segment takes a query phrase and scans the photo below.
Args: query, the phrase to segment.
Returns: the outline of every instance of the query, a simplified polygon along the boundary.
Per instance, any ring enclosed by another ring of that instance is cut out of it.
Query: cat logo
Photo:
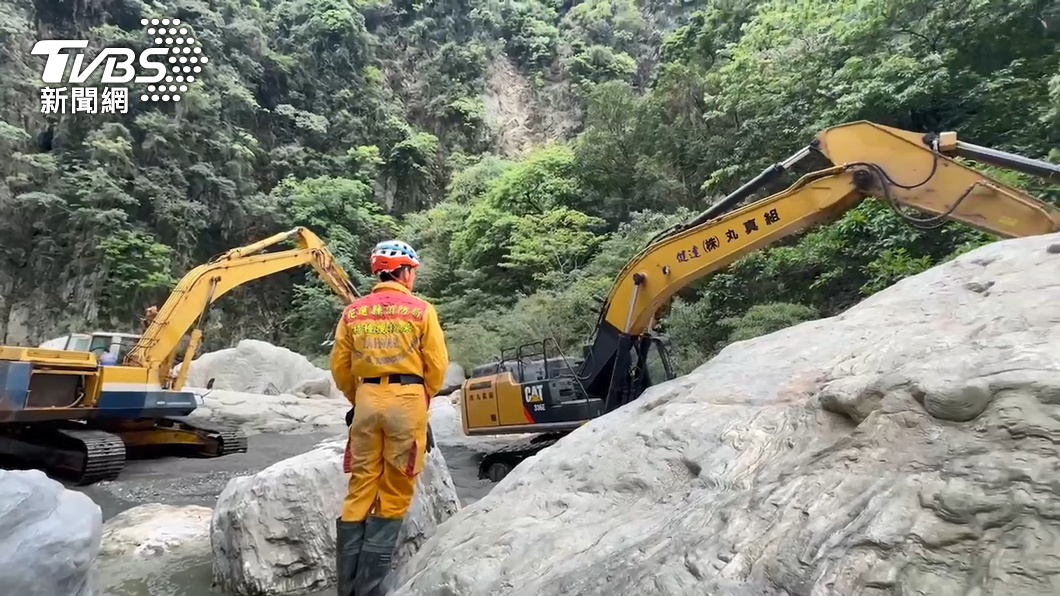
[[[538,385],[525,386],[523,389],[525,403],[530,404],[543,402],[542,391],[542,385],[538,384]]]

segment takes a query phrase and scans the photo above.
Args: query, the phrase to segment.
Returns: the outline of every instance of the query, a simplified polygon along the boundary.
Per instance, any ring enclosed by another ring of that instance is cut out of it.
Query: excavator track
[[[158,425],[195,433],[207,441],[198,452],[201,456],[212,457],[221,457],[235,453],[244,453],[248,450],[247,436],[240,428],[232,426],[193,421],[185,417],[168,417],[158,421]]]
[[[485,455],[480,463],[478,475],[480,479],[488,479],[495,483],[502,479],[522,461],[553,445],[568,433],[548,433],[546,434],[538,435],[526,441],[513,444],[498,448]]]
[[[78,440],[84,445],[85,455],[83,467],[77,483],[83,485],[91,484],[97,482],[117,479],[124,468],[126,459],[126,446],[120,437],[103,431],[95,430],[59,430],[63,435],[73,440]]]
[[[50,475],[81,485],[117,479],[124,469],[128,450],[135,454],[143,446],[191,449],[196,455],[204,457],[218,457],[248,451],[247,437],[240,428],[173,417],[154,420],[154,430],[130,431],[111,428],[111,432],[91,428],[81,423],[69,423],[52,426],[9,426],[0,430],[0,456],[11,460],[15,467],[28,467],[44,470]],[[177,430],[185,439],[172,443],[164,434]],[[144,435],[158,437],[143,442]],[[131,442],[127,447],[126,438]]]
[[[83,485],[116,479],[124,469],[126,458],[126,447],[120,436],[98,430],[54,427],[45,429],[38,428],[32,429],[9,429],[0,435],[0,453],[23,464],[47,471],[51,475]]]

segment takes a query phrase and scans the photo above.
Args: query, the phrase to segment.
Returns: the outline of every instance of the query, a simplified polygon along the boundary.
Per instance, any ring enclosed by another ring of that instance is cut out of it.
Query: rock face
[[[651,389],[640,400],[584,426],[514,470],[487,497],[461,511],[425,544],[402,573],[403,586],[393,595],[541,594],[765,595],[1002,594],[1060,594],[1060,474],[1060,234],[994,243],[899,283],[836,317],[806,323],[729,347],[688,376]]]
[[[209,534],[212,509],[200,506],[189,506],[179,507],[155,503],[151,503],[128,509],[110,519],[103,525],[101,543],[100,556],[125,556],[130,555],[142,557],[153,556],[169,552],[209,550]]]
[[[24,596],[94,596],[97,592],[93,568],[100,546],[102,513],[99,507],[86,495],[68,490],[39,471],[0,471],[0,594]]]
[[[296,394],[342,398],[330,377],[330,372],[316,367],[305,357],[292,351],[262,341],[246,339],[239,342],[236,347],[206,353],[191,363],[186,384],[191,387],[205,387],[209,378],[214,378],[214,388],[244,393],[271,395]]]
[[[341,469],[345,441],[343,437],[321,444],[312,451],[280,462],[253,476],[233,479],[219,497],[211,525],[214,583],[222,588],[240,595],[280,594],[306,590],[321,590],[335,582],[335,520],[339,514],[349,478]],[[405,563],[441,522],[453,515],[460,508],[456,491],[440,449],[434,449],[427,457],[426,464],[417,484],[416,493],[400,535],[394,559],[395,568]]]

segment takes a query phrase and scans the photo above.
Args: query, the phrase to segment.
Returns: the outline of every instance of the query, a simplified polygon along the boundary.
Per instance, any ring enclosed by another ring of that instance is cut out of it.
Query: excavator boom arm
[[[834,220],[870,195],[946,219],[953,220],[1007,238],[1041,234],[1060,230],[1060,210],[959,163],[941,152],[974,146],[958,144],[951,132],[941,136],[938,152],[924,142],[926,136],[862,121],[822,130],[811,147],[837,165],[803,177],[788,189],[716,218],[703,221],[658,240],[633,258],[620,273],[607,300],[603,319],[623,333],[636,336],[647,331],[656,311],[679,290],[757,249],[816,224]],[[1060,173],[1060,168],[1053,165],[1050,176]]]
[[[546,351],[526,369],[521,349],[510,359],[502,352],[500,361],[479,370],[463,384],[462,416],[465,435],[544,433],[525,443],[508,445],[483,457],[478,474],[496,480],[525,458],[555,443],[559,437],[589,420],[608,413],[638,398],[653,382],[656,371],[648,364],[651,351],[658,350],[665,379],[674,378],[666,356],[666,338],[650,332],[657,312],[678,291],[755,250],[816,225],[832,221],[868,197],[884,199],[905,220],[922,230],[953,220],[1007,238],[1060,231],[1060,210],[969,168],[952,158],[966,157],[1060,182],[1060,167],[956,141],[956,134],[924,135],[864,122],[855,122],[821,131],[811,144],[757,176],[689,222],[661,232],[622,269],[612,287],[578,371],[551,371]],[[824,157],[830,166],[806,175],[785,190],[742,207],[737,206],[797,163],[813,155]],[[908,207],[929,215],[917,219],[901,210]]]
[[[1060,210],[955,161],[951,156],[980,157],[985,162],[1060,181],[1060,166],[958,142],[955,133],[925,135],[865,122],[854,122],[823,130],[810,145],[783,162],[771,167],[690,222],[662,233],[622,269],[611,289],[578,377],[590,394],[598,395],[624,391],[623,368],[630,363],[628,351],[648,335],[658,309],[680,290],[749,253],[816,224],[831,222],[869,196],[886,200],[903,217],[918,228],[953,220],[1006,238],[1060,232]],[[741,201],[814,152],[834,164],[829,168],[808,174],[783,191],[734,210]],[[914,218],[901,212],[902,205],[931,215],[927,218]],[[609,397],[607,411],[629,400],[630,395]]]
[[[125,360],[126,365],[148,367],[157,366],[168,361],[184,336],[214,301],[233,289],[248,282],[299,266],[311,265],[330,287],[349,304],[359,296],[348,276],[317,236],[307,229],[299,227],[246,246],[230,250],[210,261],[193,269],[182,278]],[[274,253],[258,254],[265,249],[291,238],[295,238],[298,248]]]

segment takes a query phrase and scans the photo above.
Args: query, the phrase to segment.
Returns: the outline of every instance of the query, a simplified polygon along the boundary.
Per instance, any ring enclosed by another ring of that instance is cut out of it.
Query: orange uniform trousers
[[[347,495],[343,504],[341,519],[347,522],[361,522],[370,514],[380,518],[395,519],[403,517],[410,507],[417,478],[422,469],[426,450],[429,417],[427,396],[423,385],[390,384],[384,376],[378,384],[361,383],[356,388],[354,417],[348,432],[348,446],[351,472]]]

